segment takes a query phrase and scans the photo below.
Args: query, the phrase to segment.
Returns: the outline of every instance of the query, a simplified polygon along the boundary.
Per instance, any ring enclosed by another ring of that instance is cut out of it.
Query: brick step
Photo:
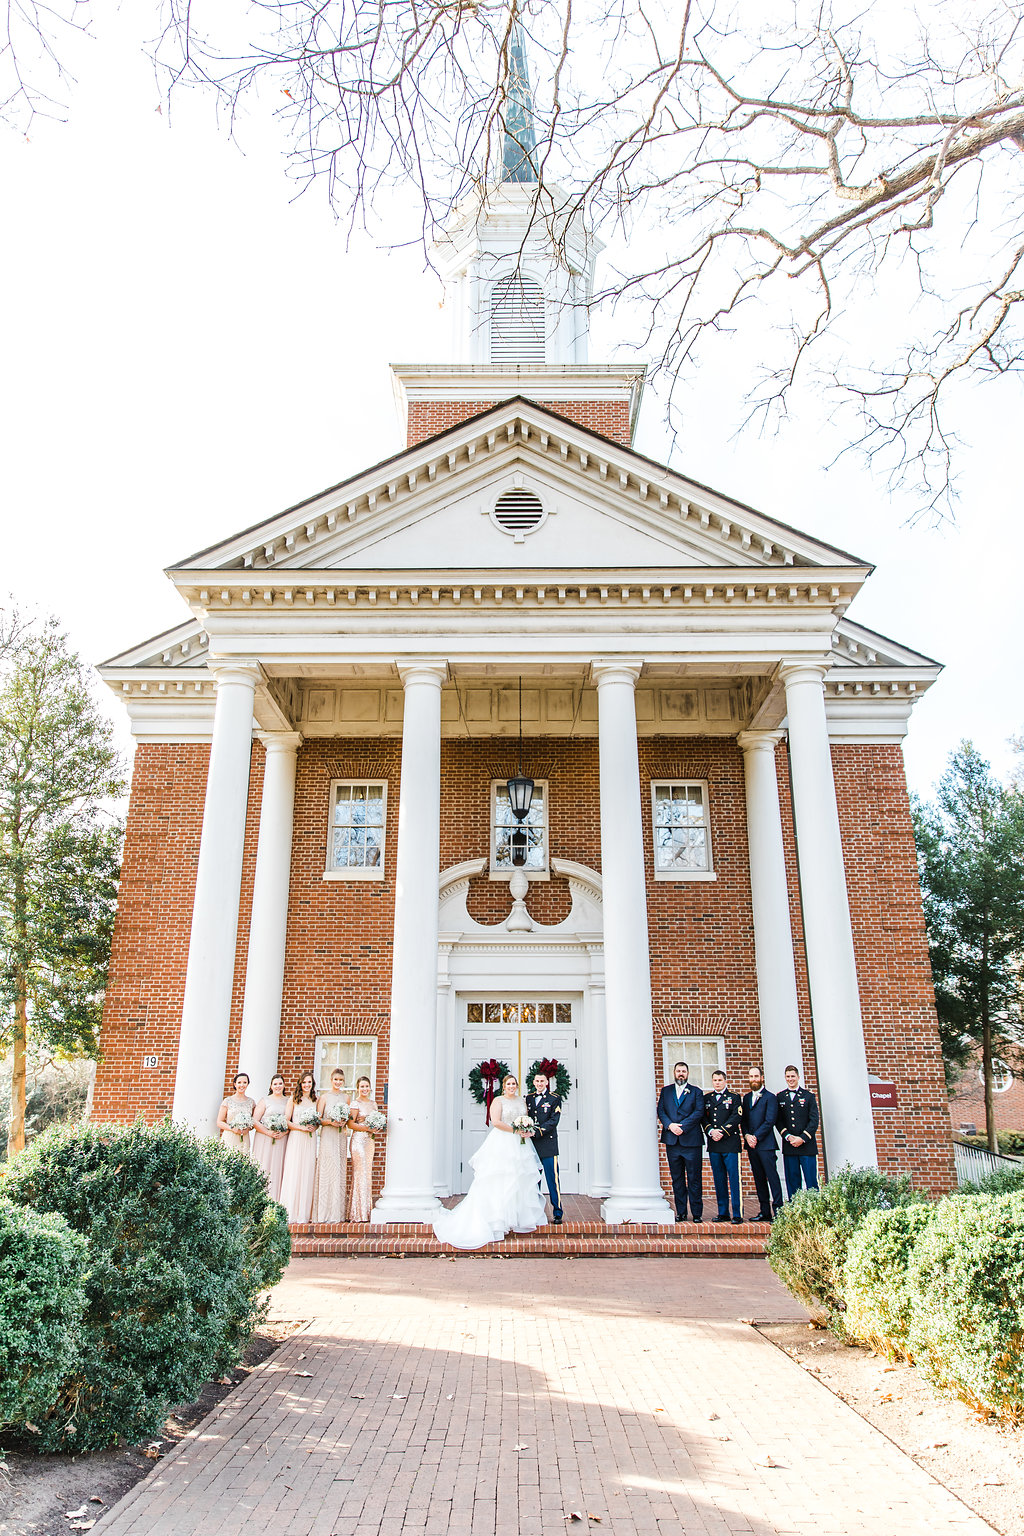
[[[669,1227],[643,1223],[609,1228],[601,1223],[582,1222],[538,1228],[536,1232],[512,1236],[464,1256],[496,1257],[500,1256],[564,1258],[578,1257],[676,1256],[680,1257],[747,1258],[763,1256],[768,1229],[764,1224],[749,1223],[722,1231],[721,1225],[704,1223]],[[428,1227],[418,1224],[375,1226],[367,1224],[300,1226],[292,1229],[293,1257],[327,1257],[456,1255],[457,1251],[439,1241]]]
[[[569,1236],[591,1237],[642,1236],[657,1235],[662,1236],[711,1238],[725,1240],[743,1236],[755,1236],[764,1240],[770,1229],[768,1224],[749,1221],[736,1225],[711,1222],[670,1224],[630,1223],[619,1226],[610,1226],[600,1221],[566,1221],[558,1225],[549,1224],[538,1227],[534,1232],[510,1239]],[[384,1237],[432,1237],[431,1228],[424,1223],[389,1223],[385,1225],[346,1222],[334,1224],[317,1223],[290,1226],[294,1238],[338,1238],[363,1236]]]

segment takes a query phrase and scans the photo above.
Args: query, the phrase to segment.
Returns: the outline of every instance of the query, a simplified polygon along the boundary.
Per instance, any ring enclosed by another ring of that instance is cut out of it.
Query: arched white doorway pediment
[[[467,999],[525,997],[563,1000],[570,1005],[575,1049],[573,1124],[578,1126],[573,1157],[578,1156],[578,1173],[567,1174],[566,1190],[572,1184],[583,1193],[602,1197],[611,1188],[608,1131],[609,1106],[604,998],[603,919],[601,873],[571,860],[551,859],[552,872],[569,882],[572,905],[569,914],[557,924],[534,923],[528,932],[510,931],[506,920],[493,924],[480,924],[466,910],[470,882],[486,872],[487,859],[479,858],[448,867],[439,876],[438,1047],[435,1093],[437,1131],[434,1172],[436,1192],[442,1196],[465,1187],[464,1153],[464,1087]]]

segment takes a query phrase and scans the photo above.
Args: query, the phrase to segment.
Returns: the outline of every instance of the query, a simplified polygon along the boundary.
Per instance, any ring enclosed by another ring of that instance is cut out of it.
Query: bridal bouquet
[[[266,1130],[275,1133],[287,1132],[288,1127],[287,1119],[285,1115],[279,1112],[265,1113],[262,1123]]]
[[[537,1124],[529,1115],[523,1114],[513,1119],[511,1123],[511,1129],[519,1134],[521,1143],[525,1145],[527,1135],[537,1129]]]
[[[254,1122],[252,1112],[247,1109],[231,1108],[227,1114],[227,1124],[229,1129],[238,1134],[245,1133],[252,1130]]]
[[[376,1140],[376,1134],[385,1131],[387,1124],[386,1116],[378,1110],[373,1110],[367,1114],[363,1123],[369,1132],[372,1139]]]

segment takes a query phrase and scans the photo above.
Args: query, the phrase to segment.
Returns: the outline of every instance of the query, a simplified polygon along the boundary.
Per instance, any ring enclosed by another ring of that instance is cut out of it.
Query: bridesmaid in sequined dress
[[[314,1200],[313,1217],[314,1222],[336,1224],[345,1220],[349,1101],[351,1096],[345,1089],[345,1074],[339,1066],[331,1072],[331,1089],[321,1095],[317,1107],[321,1123],[316,1192]]]
[[[288,1101],[285,1095],[285,1081],[282,1075],[276,1073],[270,1084],[270,1091],[256,1106],[254,1117],[252,1156],[268,1177],[268,1192],[271,1199],[280,1201],[284,1163],[288,1137]],[[274,1123],[283,1128],[274,1130]]]
[[[310,1221],[315,1187],[317,1154],[316,1131],[318,1126],[316,1089],[313,1074],[306,1072],[288,1101],[288,1121],[289,1127],[282,1180],[281,1203],[286,1207],[290,1224],[306,1224]]]
[[[248,1096],[249,1076],[240,1071],[234,1078],[234,1093],[223,1100],[218,1115],[217,1128],[220,1133],[220,1141],[235,1148],[248,1152],[254,1105],[253,1099]],[[230,1120],[249,1121],[243,1130],[240,1126],[233,1127]]]
[[[356,1095],[350,1106],[351,1192],[348,1219],[353,1222],[369,1222],[372,1209],[372,1167],[375,1144],[372,1133],[361,1124],[369,1113],[378,1108],[371,1096],[371,1085],[368,1076],[359,1076],[356,1085]]]

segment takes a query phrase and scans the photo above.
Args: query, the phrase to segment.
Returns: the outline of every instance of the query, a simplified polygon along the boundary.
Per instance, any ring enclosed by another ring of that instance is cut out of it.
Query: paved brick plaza
[[[569,1511],[595,1514],[607,1533],[822,1536],[979,1536],[993,1529],[740,1318],[788,1319],[803,1315],[761,1261],[667,1259],[578,1261],[459,1258],[296,1262],[274,1296],[274,1316],[310,1318],[308,1325],[240,1386],[182,1447],[95,1527],[95,1536],[233,1536],[245,1530],[272,1530],[284,1536],[500,1536],[546,1536],[569,1528]]]

